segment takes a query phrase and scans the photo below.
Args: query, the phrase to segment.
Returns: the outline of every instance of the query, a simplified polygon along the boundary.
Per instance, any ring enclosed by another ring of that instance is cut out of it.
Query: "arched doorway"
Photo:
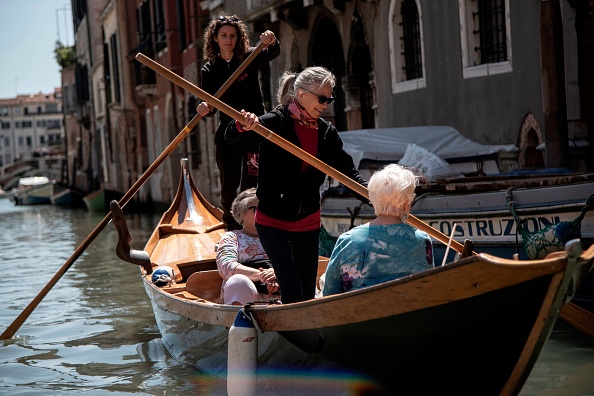
[[[344,62],[342,41],[338,30],[334,22],[328,17],[324,17],[318,21],[314,32],[311,37],[310,64],[314,66],[322,66],[327,68],[333,72],[338,80],[335,89],[336,100],[333,106],[329,108],[328,115],[324,114],[324,117],[333,123],[339,131],[343,131],[347,129],[347,125],[345,113],[345,95],[342,87],[342,83],[345,77],[345,62]]]
[[[543,141],[542,134],[537,121],[532,113],[528,113],[525,117],[521,127],[518,142],[519,149],[518,162],[519,166],[523,168],[545,168],[543,152],[538,150],[537,148]]]
[[[351,41],[348,58],[349,70],[348,80],[345,87],[346,91],[346,109],[349,129],[368,129],[375,128],[375,114],[374,99],[372,83],[372,63],[370,50],[366,41],[365,30],[361,16],[356,9],[352,18],[351,33]]]

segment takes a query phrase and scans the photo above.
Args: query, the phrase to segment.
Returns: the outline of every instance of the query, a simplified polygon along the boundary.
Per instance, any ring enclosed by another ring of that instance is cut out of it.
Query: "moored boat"
[[[56,190],[50,197],[51,204],[56,206],[73,207],[84,207],[85,205],[83,199],[83,193],[76,189],[71,188],[64,186],[60,186],[62,187]]]
[[[425,272],[359,290],[297,303],[280,305],[271,300],[240,307],[222,304],[219,298],[221,279],[216,270],[214,249],[222,234],[221,211],[206,201],[197,189],[182,160],[182,175],[177,193],[171,207],[165,212],[143,250],[133,250],[123,214],[116,201],[111,204],[113,220],[120,236],[116,252],[122,259],[141,266],[141,276],[165,345],[172,355],[213,375],[227,378],[229,363],[227,347],[230,329],[241,309],[253,320],[257,330],[257,386],[260,391],[273,391],[288,387],[294,390],[303,378],[315,375],[360,378],[377,392],[392,394],[401,392],[419,394],[452,392],[458,394],[517,394],[528,376],[562,308],[591,269],[594,261],[594,246],[584,252],[579,241],[571,241],[563,251],[538,260],[511,260],[484,253],[475,254]],[[152,280],[154,270],[164,266],[173,268],[177,276],[176,282],[159,288]],[[327,259],[320,257],[318,275],[324,272]],[[282,374],[283,382],[275,381]]]
[[[101,212],[106,211],[106,204],[105,193],[103,189],[99,189],[86,195],[82,198],[86,207],[90,211],[99,211]]]
[[[11,200],[18,205],[26,205],[49,204],[51,203],[50,198],[54,191],[55,186],[55,182],[44,176],[34,176],[30,177],[24,177],[19,179],[18,187],[14,188],[11,195]]]
[[[477,251],[486,252],[509,258],[518,253],[523,258],[529,258],[522,246],[522,236],[519,231],[508,201],[513,200],[514,204],[513,208],[525,223],[526,229],[531,232],[537,232],[557,223],[571,221],[577,218],[585,207],[587,211],[580,225],[581,239],[587,248],[594,240],[594,211],[589,211],[594,208],[587,205],[587,200],[594,192],[594,174],[583,174],[515,179],[508,179],[501,176],[480,178],[483,188],[471,190],[473,182],[461,179],[445,181],[429,186],[419,185],[411,213],[446,235],[452,235],[457,240],[471,239]],[[324,197],[322,208],[322,223],[330,236],[335,237],[355,226],[369,221],[375,217],[373,209],[349,195],[333,196],[329,194]],[[437,245],[439,253],[439,265],[445,250]]]
[[[501,172],[499,168],[509,158],[515,147],[482,145],[465,138],[453,128],[444,126],[428,126],[349,131],[340,133],[345,149],[353,157],[360,172],[368,178],[377,169],[388,163],[400,163],[417,169],[421,174],[429,174],[417,188],[411,214],[443,233],[459,241],[471,239],[476,250],[510,258],[516,253],[523,258],[536,258],[527,255],[522,246],[522,237],[512,210],[525,223],[525,230],[534,233],[558,223],[571,221],[577,218],[585,207],[586,213],[580,223],[580,238],[586,248],[594,241],[594,208],[586,204],[588,197],[594,194],[594,173],[573,172],[563,169],[520,170]],[[329,236],[335,238],[352,227],[369,221],[375,217],[372,207],[361,203],[334,180],[323,193],[322,223]],[[441,264],[446,249],[437,245],[436,264]],[[556,247],[563,250],[563,242]]]
[[[66,188],[62,188],[50,196],[50,200],[52,205],[61,206],[69,206],[71,201],[70,190]]]

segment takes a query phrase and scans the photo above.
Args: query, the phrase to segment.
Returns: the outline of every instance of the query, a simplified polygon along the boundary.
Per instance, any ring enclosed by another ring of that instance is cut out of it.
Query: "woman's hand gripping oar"
[[[368,197],[368,190],[364,187],[313,156],[262,126],[260,124],[252,130],[288,151],[304,161],[338,181],[352,190],[363,196]],[[241,113],[209,94],[199,88],[163,66],[142,54],[137,54],[136,59],[159,74],[205,101],[230,117],[234,119],[243,119]],[[412,215],[409,215],[407,222],[411,225],[427,233],[442,243],[447,245],[449,242],[449,237]],[[451,247],[458,252],[463,252],[464,246],[455,240],[451,240]]]
[[[0,340],[8,339],[12,337],[37,306],[52,288],[106,226],[112,217],[110,211],[82,243],[31,302],[0,336]],[[150,166],[130,188],[118,203],[123,208],[161,164],[198,123],[203,117],[197,114],[183,129]],[[215,96],[220,97],[233,83],[245,69],[266,46],[261,42],[260,45],[254,50],[216,93]]]

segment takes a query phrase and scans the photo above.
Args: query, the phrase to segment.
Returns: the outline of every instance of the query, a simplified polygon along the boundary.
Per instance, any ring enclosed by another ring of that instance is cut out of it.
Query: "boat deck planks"
[[[189,261],[201,260],[215,257],[215,243],[213,239],[221,238],[222,234],[216,231],[214,235],[174,234],[168,234],[163,238],[158,240],[153,250],[151,257],[152,262],[157,265],[166,265],[173,262],[178,263]]]

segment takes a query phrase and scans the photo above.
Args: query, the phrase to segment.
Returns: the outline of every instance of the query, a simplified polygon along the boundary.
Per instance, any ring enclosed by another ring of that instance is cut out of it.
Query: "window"
[[[153,43],[151,31],[152,31],[151,26],[150,8],[148,3],[149,2],[145,1],[138,7],[137,12],[138,34],[139,43],[138,44],[138,50],[142,53],[151,58],[153,57]]]
[[[512,72],[511,57],[511,41],[509,7],[509,0],[460,0],[459,5],[459,10],[461,25],[461,41],[463,73],[463,78],[469,78]]]
[[[423,88],[426,86],[424,68],[424,57],[422,27],[422,15],[419,3],[415,0],[391,0],[389,13],[390,17],[389,28],[390,66],[391,70],[392,92],[396,93],[409,91]]]
[[[1,124],[1,128],[4,129],[10,129],[10,122],[6,122],[4,120]]]
[[[112,80],[111,81],[113,90],[113,94],[114,102],[120,103],[121,99],[120,87],[119,68],[119,58],[117,44],[117,35],[113,34],[110,38],[111,62],[112,60],[111,70],[112,74],[111,75]]]
[[[27,136],[26,139],[26,144],[28,147],[32,147],[33,140],[31,136]]]
[[[58,111],[58,104],[54,103],[49,103],[51,104],[46,104],[45,108],[47,113],[57,113]]]
[[[153,0],[153,21],[155,36],[155,45],[157,53],[167,47],[166,36],[166,30],[164,14],[163,7],[163,0]]]
[[[38,128],[39,127],[45,127],[46,125],[46,121],[44,120],[37,120],[36,124]]]
[[[61,125],[61,120],[55,119],[53,120],[48,120],[46,126],[47,124],[47,129],[60,129]]]
[[[108,43],[104,42],[103,46],[104,62],[104,77],[105,87],[106,103],[108,104],[112,102],[111,83],[111,63],[109,47]]]
[[[72,5],[73,11],[72,9],[74,24],[74,29],[76,30],[84,18],[86,16],[87,12],[86,0],[74,0],[73,2],[72,0]]]
[[[4,140],[4,146],[6,147],[10,147],[10,137],[5,137]]]
[[[45,137],[46,136],[43,135],[39,136],[40,144],[42,146],[46,145],[45,144]]]
[[[176,10],[178,27],[179,35],[179,50],[182,51],[188,46],[188,31],[186,27],[186,21],[187,15],[185,11],[185,0],[176,0]]]
[[[89,79],[88,74],[88,66],[77,63],[75,71],[75,77],[77,93],[77,102],[82,103],[89,101],[90,97],[89,95],[88,80]]]
[[[19,138],[18,136],[18,143],[19,147],[25,146],[24,145],[24,137],[20,136]]]

